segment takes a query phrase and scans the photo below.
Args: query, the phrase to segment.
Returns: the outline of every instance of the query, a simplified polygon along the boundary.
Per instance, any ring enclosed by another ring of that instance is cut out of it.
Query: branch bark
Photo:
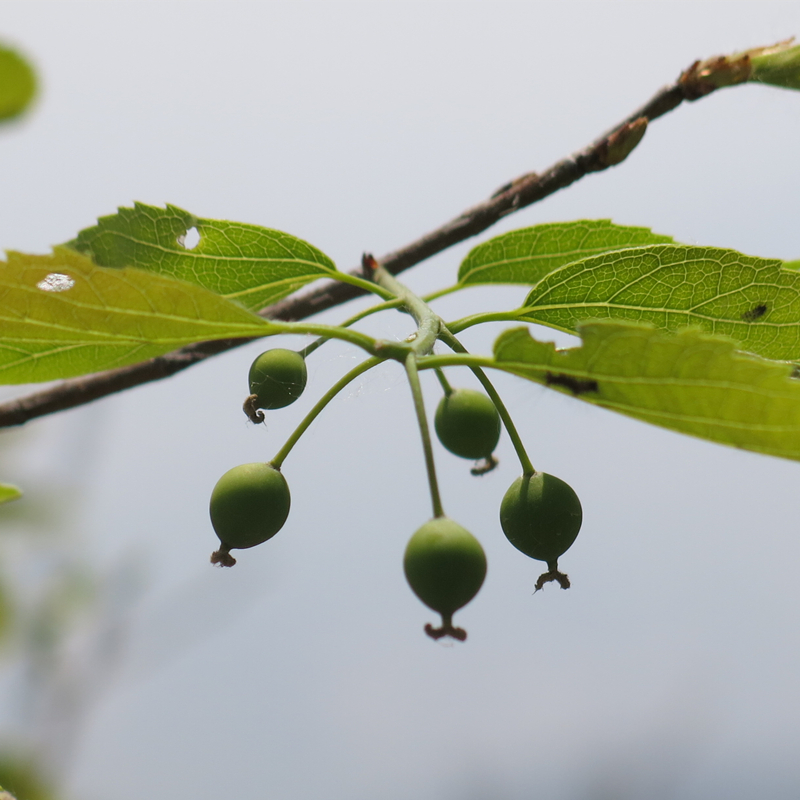
[[[669,112],[686,100],[696,100],[731,82],[716,82],[707,65],[712,64],[719,72],[730,65],[725,57],[704,62],[696,62],[674,83],[663,88],[647,103],[585,148],[553,165],[541,174],[529,173],[508,182],[485,201],[468,209],[450,221],[406,246],[378,259],[391,274],[397,274],[460,242],[483,232],[504,217],[543,199],[590,173],[603,170],[622,162],[639,143],[649,122]],[[42,416],[83,405],[114,393],[173,375],[201,361],[247,343],[251,339],[229,339],[194,344],[157,358],[127,367],[64,381],[51,388],[0,404],[0,427],[16,426]],[[303,319],[343,303],[364,293],[358,288],[338,282],[330,282],[317,289],[284,300],[261,311],[263,317],[289,321]],[[353,274],[361,275],[361,270],[352,270]]]

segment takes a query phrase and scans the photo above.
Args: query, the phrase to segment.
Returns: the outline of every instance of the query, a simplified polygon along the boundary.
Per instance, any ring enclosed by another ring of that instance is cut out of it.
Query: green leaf
[[[502,334],[495,343],[495,360],[501,369],[574,395],[583,400],[660,426],[720,443],[761,453],[800,460],[800,380],[789,377],[793,367],[737,352],[735,342],[691,329],[675,334],[663,333],[650,326],[605,321],[581,325],[578,329],[583,341],[582,347],[558,352],[552,344],[534,340],[526,329],[513,329]]]
[[[20,498],[22,494],[21,490],[12,485],[4,484],[0,484],[0,504]]]
[[[21,114],[30,104],[36,92],[36,79],[34,71],[28,62],[16,51],[7,47],[0,45],[0,120],[8,120]]]
[[[656,243],[671,243],[675,240],[670,237],[654,233],[647,228],[618,226],[607,220],[581,220],[576,222],[545,224],[514,231],[494,238],[474,248],[463,261],[459,270],[459,286],[493,283],[534,285],[545,275],[566,264],[600,253]]]
[[[601,255],[568,265],[544,278],[528,295],[520,320],[543,324],[573,333],[581,321],[608,318],[650,323],[663,330],[675,330],[685,325],[734,338],[743,349],[771,359],[791,360],[800,358],[800,274],[796,271],[783,269],[780,261],[747,256],[732,250],[678,245],[656,245]]]
[[[298,290],[310,282],[323,277],[335,277],[339,274],[330,258],[306,242],[279,231],[242,223],[203,219],[170,205],[163,209],[136,203],[133,209],[119,208],[117,214],[100,218],[96,226],[83,230],[67,245],[92,258],[99,266],[112,267],[130,266],[170,276],[202,286],[252,310],[258,310]],[[193,228],[200,234],[199,242],[190,250],[183,244],[185,235]]]
[[[152,358],[193,342],[234,337],[264,336],[275,332],[275,325],[200,287],[164,276],[135,269],[110,269],[95,266],[89,259],[63,246],[44,256],[8,253],[8,262],[0,262],[0,383],[25,383],[59,379],[118,367]]]

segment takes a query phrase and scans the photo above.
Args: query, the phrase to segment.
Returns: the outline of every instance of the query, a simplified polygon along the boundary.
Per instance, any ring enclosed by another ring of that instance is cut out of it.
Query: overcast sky
[[[439,446],[436,452],[445,510],[482,540],[490,562],[485,587],[455,619],[470,632],[466,644],[437,645],[421,629],[436,617],[406,587],[401,560],[406,541],[431,513],[408,387],[395,364],[367,375],[331,404],[283,466],[294,504],[286,527],[268,544],[242,553],[234,570],[213,569],[207,561],[216,541],[207,516],[208,496],[219,475],[238,463],[269,459],[320,395],[359,358],[351,347],[331,343],[309,357],[309,388],[302,399],[254,429],[241,414],[249,364],[265,346],[255,343],[167,380],[26,426],[0,439],[0,479],[23,486],[27,508],[48,507],[38,529],[5,511],[5,551],[22,591],[47,581],[68,563],[107,578],[138,570],[141,588],[122,631],[124,656],[94,696],[74,699],[84,724],[62,743],[51,725],[46,751],[67,800],[407,800],[683,800],[800,797],[800,593],[796,501],[800,466],[661,431],[505,375],[496,380],[537,466],[571,483],[584,503],[584,530],[562,562],[574,588],[531,593],[541,566],[512,549],[499,530],[498,503],[520,470],[506,436],[498,448],[501,467],[481,480]],[[303,237],[350,270],[363,252],[388,253],[443,223],[517,175],[545,168],[611,127],[697,59],[775,42],[800,32],[797,2],[585,3],[425,2],[228,3],[4,2],[0,6],[0,38],[24,49],[38,66],[44,89],[27,120],[0,132],[0,246],[40,253],[132,201],[175,204],[198,215],[266,225]],[[684,242],[729,247],[757,256],[800,259],[798,224],[800,93],[746,85],[719,92],[655,122],[629,161],[515,215],[481,236],[414,268],[403,278],[420,293],[452,283],[460,261],[473,245],[505,230],[552,221],[597,217],[651,228]],[[0,695],[0,725],[7,738],[44,736],[31,710],[13,703],[22,680],[9,659]],[[476,289],[441,300],[436,307],[445,319],[519,302],[524,289]],[[408,318],[386,313],[362,328],[380,336],[405,336]],[[464,334],[469,349],[488,353],[501,325]],[[91,675],[92,649],[78,635],[68,662]],[[432,374],[424,382],[431,410],[440,392]],[[330,311],[319,319],[337,323],[352,311]],[[473,386],[471,377],[455,371],[452,383]],[[569,341],[539,328],[541,338]]]

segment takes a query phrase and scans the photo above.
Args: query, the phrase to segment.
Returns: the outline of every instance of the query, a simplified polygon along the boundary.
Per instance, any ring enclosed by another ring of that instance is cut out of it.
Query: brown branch
[[[663,88],[646,104],[584,149],[555,164],[541,174],[528,173],[504,185],[487,200],[467,210],[449,222],[405,247],[380,258],[382,265],[393,274],[399,273],[458,243],[483,232],[504,217],[541,200],[592,172],[600,171],[622,162],[640,141],[649,122],[669,112],[686,100],[695,100],[722,86],[745,81],[749,74],[749,61],[720,58],[696,62],[673,84]],[[170,376],[209,357],[248,343],[251,339],[229,339],[194,344],[157,358],[127,367],[64,381],[56,386],[0,405],[0,428],[19,425],[35,418],[82,405],[122,390]],[[363,291],[347,284],[331,282],[318,289],[286,299],[261,311],[263,317],[290,321],[303,319],[359,296]],[[735,81],[730,78],[732,63],[736,68]]]

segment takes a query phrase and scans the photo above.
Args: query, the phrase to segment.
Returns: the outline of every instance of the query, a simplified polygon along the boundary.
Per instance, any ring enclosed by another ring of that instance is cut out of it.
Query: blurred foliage
[[[17,487],[5,484],[0,484],[0,504],[19,498],[22,493]]]
[[[18,52],[6,46],[0,45],[0,121],[12,119],[20,115],[30,104],[36,93],[36,78],[33,68]]]
[[[0,795],[0,800],[6,800],[6,792],[12,792],[11,800],[55,800],[56,796],[43,782],[40,777],[34,761],[21,756],[13,756],[5,754],[0,754],[0,785],[7,791]]]

